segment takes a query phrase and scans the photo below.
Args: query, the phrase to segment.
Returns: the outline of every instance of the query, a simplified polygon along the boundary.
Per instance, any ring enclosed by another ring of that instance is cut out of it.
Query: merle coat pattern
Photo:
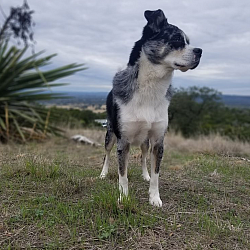
[[[160,207],[162,203],[159,192],[159,178],[160,164],[163,156],[164,148],[164,135],[167,129],[168,123],[168,108],[172,94],[171,87],[172,79],[174,70],[180,70],[183,72],[197,67],[200,61],[202,49],[189,46],[189,39],[184,32],[177,27],[168,23],[162,10],[155,11],[146,11],[144,13],[147,23],[143,30],[141,39],[135,43],[130,56],[127,68],[117,73],[113,80],[113,87],[107,98],[107,105],[108,123],[105,144],[106,154],[101,177],[102,179],[107,175],[108,171],[110,156],[110,151],[117,140],[118,174],[119,172],[119,187],[121,195],[128,196],[128,181],[127,174],[128,158],[130,145],[137,145],[141,147],[142,153],[142,175],[145,180],[150,181],[149,194],[149,200],[150,204]],[[151,176],[149,175],[146,164],[146,158],[150,143],[151,147]]]

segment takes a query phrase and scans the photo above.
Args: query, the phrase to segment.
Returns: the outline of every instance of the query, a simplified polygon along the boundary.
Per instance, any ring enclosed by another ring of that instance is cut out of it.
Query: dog
[[[100,177],[104,178],[108,172],[110,157],[110,151],[117,140],[118,174],[119,172],[119,188],[121,196],[128,196],[128,180],[127,176],[128,158],[130,145],[136,145],[141,147],[142,153],[142,175],[145,180],[150,181],[149,194],[149,203],[160,208],[162,204],[159,192],[159,178],[160,164],[163,156],[164,148],[164,138],[168,125],[168,109],[172,94],[172,79],[174,70],[180,70],[184,72],[190,69],[195,69],[199,64],[203,49],[190,46],[188,36],[176,26],[169,24],[162,10],[153,11],[146,10],[144,14],[147,23],[143,30],[141,39],[137,41],[132,49],[126,69],[118,72],[114,77],[113,82],[113,87],[107,97],[107,131],[105,139],[105,149],[106,153],[102,171]],[[146,164],[146,159],[149,146],[151,144],[151,176],[149,175]]]

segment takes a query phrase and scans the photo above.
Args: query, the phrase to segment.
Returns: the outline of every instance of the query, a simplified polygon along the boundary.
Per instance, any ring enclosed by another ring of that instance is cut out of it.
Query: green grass
[[[148,200],[148,183],[142,180],[141,173],[140,160],[134,157],[139,151],[132,148],[128,173],[129,181],[129,196],[119,203],[118,181],[115,152],[113,152],[109,176],[104,180],[99,179],[103,160],[103,149],[77,145],[64,139],[53,140],[43,144],[36,144],[1,146],[0,175],[0,249],[250,249],[250,208],[249,204],[250,190],[250,166],[249,162],[237,158],[214,155],[183,153],[176,151],[166,152],[162,164],[160,182],[160,192],[163,203],[163,208],[156,208],[149,205]]]

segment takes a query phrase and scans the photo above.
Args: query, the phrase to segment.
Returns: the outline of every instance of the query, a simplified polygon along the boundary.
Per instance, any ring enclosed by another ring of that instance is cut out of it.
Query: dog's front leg
[[[149,181],[150,181],[150,177],[148,172],[146,159],[149,147],[149,140],[147,139],[141,146],[142,153],[142,157],[141,161],[142,165],[142,175],[144,180]]]
[[[130,144],[129,143],[126,139],[118,139],[117,142],[117,150],[118,164],[119,182],[119,188],[121,196],[120,199],[122,198],[122,195],[128,196],[128,183],[127,172],[128,160]]]
[[[160,207],[162,206],[162,202],[160,198],[159,189],[159,175],[160,165],[163,155],[164,148],[163,143],[164,136],[158,140],[154,141],[151,142],[152,147],[151,152],[151,175],[149,193],[149,201],[152,205]]]
[[[101,179],[105,178],[108,173],[110,157],[110,153],[115,142],[116,137],[113,131],[109,125],[108,124],[108,128],[105,139],[105,148],[106,154],[104,160],[103,168],[101,173],[100,176]]]

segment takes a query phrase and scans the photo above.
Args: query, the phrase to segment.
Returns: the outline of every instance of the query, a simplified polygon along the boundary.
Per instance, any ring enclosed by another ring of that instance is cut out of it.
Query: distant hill
[[[222,95],[222,100],[225,104],[225,105],[233,107],[239,107],[250,108],[250,96],[243,96],[227,95]]]
[[[74,104],[78,104],[83,103],[87,105],[104,105],[106,102],[106,98],[108,94],[108,92],[65,92],[61,93],[71,98],[63,99],[57,99],[43,102],[43,104],[50,104],[61,105]]]
[[[69,99],[55,100],[53,100],[49,102],[44,103],[47,104],[54,104],[59,105],[72,104],[76,104],[83,103],[89,105],[102,105],[106,103],[106,98],[108,94],[108,92],[67,92],[63,93],[68,96],[69,96],[73,97]],[[239,107],[250,108],[250,96],[246,96],[226,95],[222,95],[222,101],[223,101],[225,105],[232,107]]]
[[[102,105],[106,103],[106,98],[108,94],[108,92],[69,92],[68,95],[73,97],[74,98],[67,101],[70,101],[72,103],[84,103],[90,105]]]

